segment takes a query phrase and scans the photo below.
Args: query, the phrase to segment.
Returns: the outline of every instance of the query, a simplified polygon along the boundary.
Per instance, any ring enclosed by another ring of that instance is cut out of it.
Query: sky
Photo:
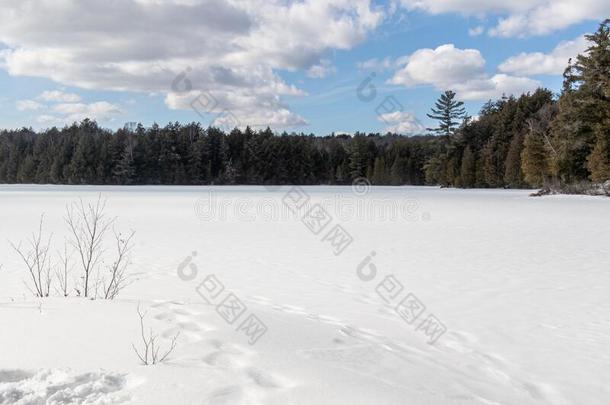
[[[0,0],[0,128],[30,127],[40,129],[65,125],[88,117],[113,130],[133,121],[146,125],[197,121],[227,129],[237,126],[319,134],[392,131],[406,135],[418,134],[435,125],[426,115],[442,91],[453,90],[474,117],[486,101],[511,94],[519,95],[543,86],[557,92],[561,89],[561,74],[569,59],[586,50],[585,34],[593,32],[604,17],[610,17],[610,3],[606,0],[386,0],[133,0],[111,1],[89,0]]]

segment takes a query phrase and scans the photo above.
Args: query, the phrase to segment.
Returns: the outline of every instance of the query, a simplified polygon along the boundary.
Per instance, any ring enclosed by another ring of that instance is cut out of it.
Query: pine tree
[[[132,185],[135,177],[135,171],[133,157],[129,150],[126,148],[123,152],[121,158],[116,165],[113,173],[117,183],[123,185]]]
[[[568,182],[590,178],[601,179],[605,176],[605,156],[607,156],[607,146],[610,142],[610,129],[607,125],[610,121],[610,20],[604,20],[595,33],[585,36],[590,44],[586,53],[579,55],[574,63],[570,63],[564,74],[563,92],[559,101],[559,113],[553,123],[553,137],[558,147],[558,160],[557,171],[563,181]]]
[[[447,185],[446,178],[446,156],[442,155],[431,157],[428,161],[424,166],[425,175],[425,179],[427,184],[434,184]]]
[[[368,165],[367,147],[365,137],[361,135],[356,134],[353,138],[351,144],[350,151],[349,164],[351,179],[353,180],[360,177],[364,177],[366,174],[366,169]]]
[[[383,185],[387,184],[388,180],[385,164],[385,159],[378,157],[375,159],[373,172],[372,183],[376,185]]]
[[[390,184],[395,186],[404,184],[403,183],[402,170],[402,165],[403,161],[400,157],[396,157],[391,167],[390,172]]]
[[[531,130],[525,137],[524,146],[521,157],[523,174],[526,182],[532,186],[539,187],[545,184],[548,172],[549,172],[549,167],[547,158],[548,154],[543,137]]]
[[[476,162],[475,157],[470,146],[466,146],[462,157],[461,170],[460,174],[462,187],[467,188],[471,188],[475,186],[476,182]]]
[[[576,68],[583,83],[580,88],[587,91],[587,96],[585,100],[593,113],[593,122],[592,127],[595,138],[595,144],[591,153],[587,158],[587,167],[591,173],[589,178],[596,182],[603,182],[610,179],[610,18],[601,23],[596,33],[585,36],[591,44],[586,55],[579,55],[577,59]]]
[[[500,173],[499,168],[499,163],[497,157],[498,157],[495,140],[492,138],[486,143],[481,152],[482,166],[485,184],[488,186],[493,188],[502,186],[503,182],[503,173]]]
[[[455,100],[456,93],[450,90],[444,92],[436,102],[435,107],[431,109],[432,114],[427,114],[428,117],[439,121],[439,126],[436,128],[429,128],[427,129],[442,135],[449,136],[454,133],[457,127],[462,123],[466,116],[466,112],[463,102]]]
[[[523,147],[524,137],[520,133],[513,136],[508,152],[505,164],[504,183],[508,186],[514,188],[520,187],[523,183],[523,178],[521,168],[521,154]]]
[[[605,138],[600,137],[595,145],[593,150],[587,159],[587,166],[591,173],[590,177],[592,181],[602,183],[610,179],[610,149],[608,142]]]

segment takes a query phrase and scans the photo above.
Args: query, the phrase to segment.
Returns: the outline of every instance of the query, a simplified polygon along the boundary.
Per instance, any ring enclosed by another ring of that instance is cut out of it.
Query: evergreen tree
[[[522,163],[522,169],[526,182],[532,186],[539,187],[545,184],[549,168],[547,158],[548,154],[543,137],[539,134],[531,130],[525,137],[524,146],[521,157]]]
[[[475,187],[476,181],[476,160],[474,155],[470,146],[466,146],[463,155],[462,159],[460,175],[461,179],[462,187],[469,188]]]
[[[585,96],[583,102],[592,110],[592,128],[596,143],[587,159],[587,167],[591,173],[589,178],[596,182],[603,182],[610,179],[610,18],[601,23],[596,32],[585,37],[592,44],[587,50],[587,54],[579,55],[575,67],[578,73],[578,78],[582,83],[580,89]]]
[[[403,162],[400,157],[396,157],[391,167],[390,172],[390,184],[395,186],[403,184],[402,169],[402,164]]]
[[[434,156],[428,160],[428,162],[424,165],[425,175],[425,179],[427,184],[435,184],[446,185],[445,177],[446,169],[446,164],[443,156]]]
[[[122,154],[121,158],[118,162],[114,170],[114,176],[117,183],[123,185],[129,185],[133,184],[135,176],[135,171],[133,157],[132,153],[127,149],[125,149]]]
[[[591,173],[590,177],[592,181],[602,183],[610,179],[610,157],[608,141],[605,138],[601,137],[597,141],[593,150],[587,159],[587,166]]]
[[[367,150],[367,146],[365,138],[363,135],[356,134],[353,138],[351,143],[350,154],[350,159],[349,164],[351,180],[366,176],[366,170],[368,166]]]
[[[382,185],[388,183],[388,176],[386,172],[385,159],[378,157],[375,160],[373,172],[373,176],[367,178],[372,179],[372,183],[376,185]]]
[[[610,121],[610,20],[604,20],[595,33],[585,36],[590,44],[586,53],[579,55],[574,63],[570,63],[564,74],[563,92],[559,101],[559,112],[553,124],[553,137],[558,146],[558,173],[564,183],[589,178],[600,181],[608,176],[604,164],[610,156],[609,144],[610,138],[610,129],[607,125]]]
[[[427,114],[428,117],[439,121],[439,124],[437,128],[429,128],[427,129],[442,135],[449,136],[454,133],[457,127],[462,123],[466,116],[466,111],[464,107],[464,102],[455,100],[456,93],[450,90],[444,92],[436,102],[435,107],[431,109],[432,114]]]
[[[518,134],[513,137],[508,152],[505,163],[504,184],[510,187],[515,188],[522,186],[523,182],[523,177],[521,169],[521,155],[523,148],[524,138],[522,134]]]

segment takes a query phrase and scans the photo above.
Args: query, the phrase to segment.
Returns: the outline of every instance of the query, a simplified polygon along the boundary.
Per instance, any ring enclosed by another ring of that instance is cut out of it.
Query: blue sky
[[[422,132],[432,124],[425,114],[443,89],[455,90],[474,116],[486,99],[500,97],[503,92],[520,94],[541,85],[558,92],[561,85],[561,71],[569,58],[581,52],[586,45],[581,35],[595,30],[603,12],[610,14],[610,7],[602,2],[589,0],[579,3],[561,0],[521,0],[510,6],[498,1],[455,0],[371,2],[367,0],[248,1],[204,0],[175,1],[125,0],[120,6],[94,1],[43,2],[27,0],[17,5],[4,5],[0,25],[0,128],[28,126],[44,128],[90,117],[106,127],[117,128],[128,122],[156,123],[201,121],[205,125],[231,126],[235,124],[325,135],[331,132],[380,131],[392,130],[409,135]],[[376,93],[366,101],[357,95],[360,84],[370,76]],[[191,106],[195,100],[199,100],[199,114]],[[79,15],[79,23],[74,24],[74,15]],[[203,107],[202,100],[214,100]]]

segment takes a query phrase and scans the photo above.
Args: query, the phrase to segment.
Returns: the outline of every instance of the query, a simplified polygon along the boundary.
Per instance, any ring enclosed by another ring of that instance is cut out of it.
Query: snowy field
[[[0,404],[366,404],[609,404],[610,395],[610,201],[602,198],[567,196],[530,198],[527,191],[396,188],[306,187],[302,189],[249,187],[111,187],[0,186],[0,347]],[[70,297],[34,298],[25,285],[26,271],[9,243],[26,239],[37,227],[40,215],[44,212],[46,229],[53,232],[53,250],[63,247],[65,206],[79,199],[94,201],[100,192],[107,200],[108,214],[117,217],[117,229],[136,231],[131,272],[134,281],[114,302]],[[143,367],[131,347],[140,341],[138,302],[163,346],[179,332],[176,349],[164,363]]]

